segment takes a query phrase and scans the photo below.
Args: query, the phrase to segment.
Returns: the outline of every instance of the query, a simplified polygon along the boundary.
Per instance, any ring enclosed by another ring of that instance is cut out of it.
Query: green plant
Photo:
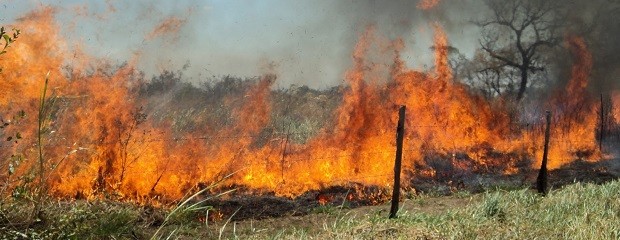
[[[46,75],[39,103],[38,115],[37,136],[38,167],[37,176],[39,181],[36,187],[34,196],[35,196],[34,202],[35,206],[33,210],[33,217],[36,217],[36,220],[41,220],[43,213],[41,207],[47,196],[47,190],[46,161],[44,155],[44,150],[43,135],[49,130],[47,127],[50,113],[56,99],[54,95],[48,99],[47,94],[49,83],[49,71]]]
[[[141,212],[138,206],[131,204],[101,201],[89,202],[84,201],[66,202],[53,202],[49,201],[44,203],[47,210],[46,213],[49,220],[35,224],[20,224],[20,222],[27,222],[19,215],[29,215],[25,212],[30,210],[30,205],[24,202],[12,202],[10,207],[11,211],[4,217],[20,221],[13,221],[12,224],[0,224],[0,239],[117,239],[136,238],[143,235],[139,226]]]
[[[501,196],[497,193],[490,195],[484,199],[483,203],[480,210],[482,215],[483,216],[487,218],[492,218],[497,217],[501,219],[501,218],[505,217],[504,206],[502,202]]]
[[[21,155],[12,155],[8,162],[8,166],[7,167],[8,171],[8,175],[5,179],[5,183],[0,187],[0,196],[4,196],[4,193],[9,185],[13,174],[15,169],[22,161]],[[4,40],[5,43],[0,51],[0,55],[5,54],[7,49],[18,37],[20,33],[20,30],[14,28],[12,35],[6,32],[4,27],[0,27],[0,38]],[[10,136],[6,138],[7,141],[16,141],[21,139],[21,133],[17,132]],[[0,130],[5,130],[11,123],[11,121],[7,122],[0,118]],[[21,118],[25,117],[25,113],[22,109],[13,120],[18,120]],[[2,68],[0,66],[0,73],[2,72]],[[0,165],[0,169],[4,168]]]
[[[205,212],[205,222],[208,222],[208,214],[212,207],[204,204],[205,202],[211,199],[219,197],[235,191],[237,189],[233,189],[219,193],[196,202],[192,203],[192,201],[209,190],[212,189],[237,172],[233,172],[220,180],[198,191],[190,196],[182,198],[185,199],[181,202],[167,214],[165,218],[150,239],[160,239],[161,237],[160,232],[167,226],[173,224],[180,225],[182,226],[189,219],[195,219],[196,214],[203,212]],[[172,232],[170,232],[167,238],[168,239],[175,235],[180,227],[176,227]],[[228,223],[232,217],[231,215],[227,222]],[[226,224],[222,227],[225,228]],[[220,231],[220,235],[223,229]]]
[[[7,32],[6,32],[4,27],[0,27],[0,36],[4,41],[5,42],[4,45],[0,51],[0,55],[4,54],[6,53],[6,49],[13,43],[14,43],[16,39],[17,39],[21,32],[19,29],[15,29],[15,28],[12,29],[13,33],[11,34]],[[0,68],[0,73],[2,72],[2,68]]]

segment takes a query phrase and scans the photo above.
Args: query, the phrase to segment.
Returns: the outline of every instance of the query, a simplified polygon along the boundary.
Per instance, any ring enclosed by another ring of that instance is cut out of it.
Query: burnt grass
[[[211,206],[215,209],[216,215],[227,217],[232,217],[231,220],[260,219],[287,216],[297,216],[304,215],[316,212],[318,208],[325,207],[334,207],[351,208],[381,204],[389,201],[390,193],[391,189],[375,186],[368,186],[358,183],[351,183],[344,185],[327,187],[320,190],[314,190],[308,191],[294,198],[280,197],[271,192],[259,194],[253,193],[242,186],[233,186],[237,191],[222,197],[205,201],[205,204]]]
[[[250,219],[261,219],[291,216],[300,216],[336,208],[350,209],[365,206],[387,204],[391,198],[391,189],[378,186],[369,186],[358,183],[349,183],[344,185],[332,186],[317,190],[312,190],[294,198],[280,197],[271,192],[257,194],[255,190],[248,189],[243,186],[227,186],[238,190],[224,196],[205,201],[206,205],[214,207],[211,221],[217,221],[229,219],[236,221]],[[405,172],[404,174],[418,174],[409,177],[401,190],[401,195],[405,198],[414,198],[418,196],[448,196],[459,193],[465,193],[472,194],[501,189],[512,190],[527,188],[535,189],[535,182],[538,173],[538,169],[523,168],[514,174],[502,174],[498,171],[485,172],[481,170],[461,170],[454,168],[447,168],[438,171],[434,177],[428,177],[412,172]],[[576,182],[602,184],[620,178],[619,176],[609,170],[609,162],[618,160],[608,160],[596,162],[577,160],[560,168],[548,171],[549,189],[558,189]]]

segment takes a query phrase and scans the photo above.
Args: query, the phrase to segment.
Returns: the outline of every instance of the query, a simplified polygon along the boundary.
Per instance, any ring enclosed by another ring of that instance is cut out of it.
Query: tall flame
[[[514,123],[503,104],[491,104],[481,97],[471,93],[466,85],[454,80],[448,61],[449,47],[448,40],[439,23],[434,25],[435,67],[433,73],[408,69],[400,57],[404,44],[402,39],[390,40],[381,37],[372,26],[361,34],[352,54],[353,66],[346,72],[345,79],[347,83],[341,104],[334,114],[334,126],[327,127],[304,144],[292,142],[280,135],[271,138],[264,130],[272,119],[271,88],[277,76],[265,74],[239,99],[229,102],[234,120],[222,127],[200,126],[192,133],[177,134],[164,124],[156,124],[141,107],[146,103],[137,94],[141,82],[132,62],[111,72],[96,66],[101,63],[81,53],[70,53],[63,46],[63,40],[56,34],[52,8],[44,8],[22,18],[16,25],[24,31],[23,37],[5,57],[0,89],[7,94],[0,95],[0,108],[11,114],[20,109],[25,110],[28,116],[14,128],[23,134],[23,142],[13,144],[0,154],[3,160],[16,153],[22,153],[30,160],[34,155],[32,140],[35,135],[33,116],[45,73],[51,70],[52,88],[58,97],[49,128],[54,131],[46,133],[45,155],[52,172],[46,180],[52,194],[58,197],[79,197],[94,198],[105,195],[114,195],[120,199],[141,200],[146,198],[177,199],[191,189],[215,182],[227,176],[226,183],[245,187],[249,191],[293,197],[309,190],[355,182],[368,185],[386,186],[390,184],[394,157],[394,144],[397,105],[406,105],[409,112],[406,121],[404,167],[408,180],[421,175],[435,177],[447,168],[510,174],[518,171],[525,158],[534,168],[542,152],[542,128],[528,127]],[[568,44],[576,60],[566,92],[548,103],[555,115],[549,167],[555,168],[579,158],[596,159],[599,155],[595,146],[596,115],[588,98],[586,90],[592,59],[582,38],[568,38]],[[19,166],[16,176],[26,176],[33,162],[29,160]],[[377,54],[389,59],[388,63],[373,60]],[[68,70],[61,67],[69,60],[74,66]]]
[[[567,84],[567,86],[556,94],[555,98],[551,100],[551,106],[556,114],[554,128],[552,132],[555,141],[551,141],[550,156],[556,161],[550,161],[552,167],[558,167],[574,160],[575,154],[580,158],[585,158],[596,159],[600,158],[596,142],[597,116],[598,106],[592,97],[588,95],[587,88],[593,63],[591,54],[588,50],[584,39],[580,37],[572,36],[567,38],[566,43],[573,57],[574,61],[571,71],[571,78]]]

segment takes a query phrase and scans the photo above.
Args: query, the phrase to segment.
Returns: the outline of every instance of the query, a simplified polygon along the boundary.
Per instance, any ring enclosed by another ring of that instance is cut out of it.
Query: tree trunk
[[[528,77],[527,68],[520,68],[521,74],[521,78],[520,87],[518,92],[517,99],[516,99],[518,102],[521,101],[524,96],[526,90],[528,79]]]

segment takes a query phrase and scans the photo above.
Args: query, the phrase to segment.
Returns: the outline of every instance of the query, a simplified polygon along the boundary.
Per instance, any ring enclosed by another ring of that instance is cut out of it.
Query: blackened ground
[[[389,189],[382,188],[374,186],[367,186],[357,183],[351,183],[341,186],[334,186],[319,190],[309,191],[293,199],[284,197],[278,197],[271,193],[259,195],[253,194],[246,194],[241,191],[219,199],[212,199],[205,202],[208,206],[213,206],[218,215],[225,216],[232,216],[232,220],[253,219],[260,219],[272,217],[291,216],[295,216],[309,214],[321,207],[339,206],[347,208],[353,208],[361,206],[375,205],[383,203],[389,200]]]
[[[216,220],[227,219],[232,216],[231,220],[260,219],[278,217],[303,215],[335,207],[352,208],[386,203],[390,200],[391,189],[374,186],[367,186],[357,183],[350,183],[345,185],[328,187],[324,189],[309,191],[293,199],[284,197],[278,197],[271,193],[256,194],[244,191],[242,187],[237,186],[239,190],[222,198],[208,200],[206,204],[214,207],[214,212],[210,215],[221,218]],[[460,192],[476,193],[498,189],[511,189],[534,188],[536,177],[538,173],[537,169],[524,169],[515,174],[509,175],[503,175],[499,173],[483,173],[478,171],[452,170],[440,173],[434,177],[413,177],[401,191],[405,198],[421,194],[436,196],[445,196]],[[597,162],[588,162],[579,160],[554,170],[549,171],[549,187],[554,190],[576,182],[583,182],[599,184],[620,178],[619,158]],[[416,174],[412,172],[408,174]]]

